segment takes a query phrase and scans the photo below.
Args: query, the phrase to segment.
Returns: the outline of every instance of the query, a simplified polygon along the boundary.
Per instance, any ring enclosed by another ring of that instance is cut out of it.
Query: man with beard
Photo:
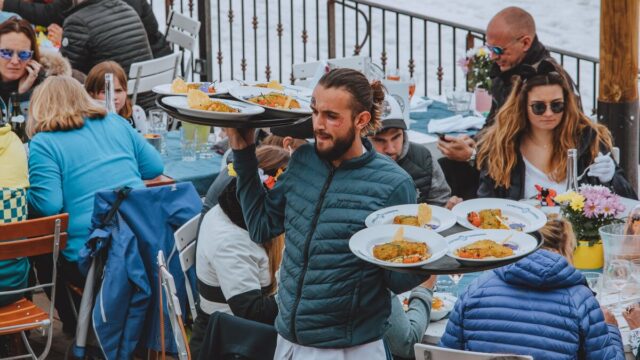
[[[311,104],[315,143],[301,146],[293,155],[288,168],[270,192],[265,192],[260,184],[256,159],[253,131],[227,130],[234,158],[234,167],[238,176],[238,195],[252,241],[263,243],[284,232],[286,239],[277,297],[279,313],[275,324],[279,337],[274,359],[386,359],[382,340],[390,310],[389,289],[397,294],[411,289],[424,281],[424,277],[388,271],[359,259],[349,249],[348,243],[352,235],[363,228],[366,216],[380,208],[416,202],[416,192],[412,179],[388,157],[378,154],[368,140],[362,137],[378,128],[380,120],[380,102],[385,98],[380,82],[370,84],[364,75],[352,69],[335,69],[322,77],[313,92]]]

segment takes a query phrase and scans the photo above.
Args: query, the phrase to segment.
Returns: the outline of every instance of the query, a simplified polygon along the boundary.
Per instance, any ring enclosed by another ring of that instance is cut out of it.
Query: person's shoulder
[[[378,179],[384,178],[388,179],[384,182],[389,183],[390,180],[395,183],[400,183],[404,181],[408,181],[413,185],[413,180],[409,174],[397,163],[393,160],[387,156],[380,154],[381,153],[376,153],[374,158],[369,164],[367,168],[374,170]]]

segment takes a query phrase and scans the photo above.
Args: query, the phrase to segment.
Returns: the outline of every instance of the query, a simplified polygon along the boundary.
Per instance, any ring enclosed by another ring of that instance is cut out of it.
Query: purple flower
[[[592,200],[589,199],[585,201],[583,212],[584,212],[585,217],[590,218],[595,218],[597,215],[598,205],[597,207],[596,203]]]

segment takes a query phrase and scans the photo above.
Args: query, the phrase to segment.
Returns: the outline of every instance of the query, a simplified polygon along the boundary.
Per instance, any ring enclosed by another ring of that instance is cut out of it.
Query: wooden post
[[[639,145],[638,106],[638,52],[639,10],[639,0],[601,0],[600,29],[600,66],[598,108],[598,121],[606,125],[610,130],[614,138],[614,145],[620,148],[621,159],[620,164],[624,169],[627,177],[634,189],[638,190],[638,163]]]
[[[327,17],[328,39],[328,58],[332,59],[336,57],[336,35],[335,12],[335,0],[327,0]]]

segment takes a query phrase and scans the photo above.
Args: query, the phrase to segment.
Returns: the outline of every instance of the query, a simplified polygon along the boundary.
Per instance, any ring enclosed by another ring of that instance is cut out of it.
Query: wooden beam
[[[640,14],[640,0],[601,0],[600,27],[600,79],[598,102],[598,121],[606,125],[610,130],[614,138],[614,144],[620,148],[621,158],[620,164],[624,169],[628,179],[636,190],[638,185],[638,154],[639,150],[638,103],[638,37]]]

